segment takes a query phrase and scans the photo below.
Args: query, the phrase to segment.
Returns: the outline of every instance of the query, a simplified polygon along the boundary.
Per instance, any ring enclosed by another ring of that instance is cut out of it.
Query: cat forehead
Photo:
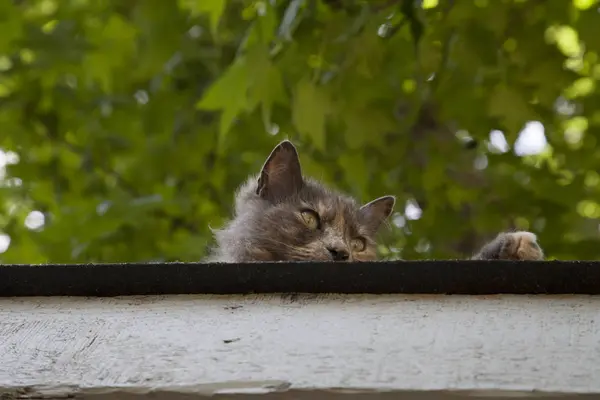
[[[339,217],[352,218],[357,211],[357,209],[354,203],[341,197],[330,196],[316,199],[311,203],[324,218],[334,218]]]
[[[353,199],[320,186],[309,187],[300,194],[301,200],[310,206],[315,208],[322,218],[332,220],[340,220],[339,223],[357,223],[356,217],[358,213],[359,207]]]

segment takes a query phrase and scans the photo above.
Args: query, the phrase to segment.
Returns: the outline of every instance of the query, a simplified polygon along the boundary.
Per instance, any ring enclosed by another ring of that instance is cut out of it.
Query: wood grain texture
[[[510,392],[529,393],[600,394],[600,298],[591,296],[501,296],[347,295],[255,295],[245,296],[181,295],[110,298],[74,298],[60,297],[0,299],[0,391],[15,397],[28,397],[28,392],[43,393],[75,393],[82,391],[101,393],[112,390],[148,391],[152,390],[202,394],[279,392],[287,390],[339,390],[358,389],[377,392],[396,391],[461,391],[465,393]]]

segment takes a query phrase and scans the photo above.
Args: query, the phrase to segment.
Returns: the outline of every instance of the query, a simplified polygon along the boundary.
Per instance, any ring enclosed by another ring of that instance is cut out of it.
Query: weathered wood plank
[[[389,391],[463,393],[523,393],[600,394],[600,298],[591,296],[509,296],[337,295],[301,295],[297,298],[287,295],[217,296],[213,295],[184,295],[110,298],[77,298],[57,297],[0,299],[0,390],[10,397],[59,396],[76,393],[98,394],[114,391],[131,394],[156,390],[160,392],[207,394],[225,392],[302,390],[295,398],[303,398],[308,393],[338,393],[342,390],[361,389],[373,393]]]

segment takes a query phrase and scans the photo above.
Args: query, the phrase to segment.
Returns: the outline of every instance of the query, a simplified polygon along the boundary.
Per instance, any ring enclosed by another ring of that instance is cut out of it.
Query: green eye
[[[314,230],[318,229],[320,226],[320,219],[318,215],[315,211],[309,210],[302,210],[301,213],[302,220],[309,229]]]
[[[360,252],[364,251],[366,247],[366,242],[364,238],[360,237],[358,238],[354,238],[351,242],[351,246],[353,250],[353,251]]]

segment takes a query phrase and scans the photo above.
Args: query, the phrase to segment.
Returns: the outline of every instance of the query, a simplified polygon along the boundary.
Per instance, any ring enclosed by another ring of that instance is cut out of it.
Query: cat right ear
[[[302,176],[298,153],[294,145],[286,139],[275,147],[267,159],[261,171],[256,192],[262,198],[271,201],[276,201],[290,196],[298,192],[302,187],[304,183]]]
[[[381,224],[390,216],[393,211],[395,203],[395,196],[385,196],[374,200],[362,206],[359,211],[362,217],[364,222],[372,232],[377,232]]]

